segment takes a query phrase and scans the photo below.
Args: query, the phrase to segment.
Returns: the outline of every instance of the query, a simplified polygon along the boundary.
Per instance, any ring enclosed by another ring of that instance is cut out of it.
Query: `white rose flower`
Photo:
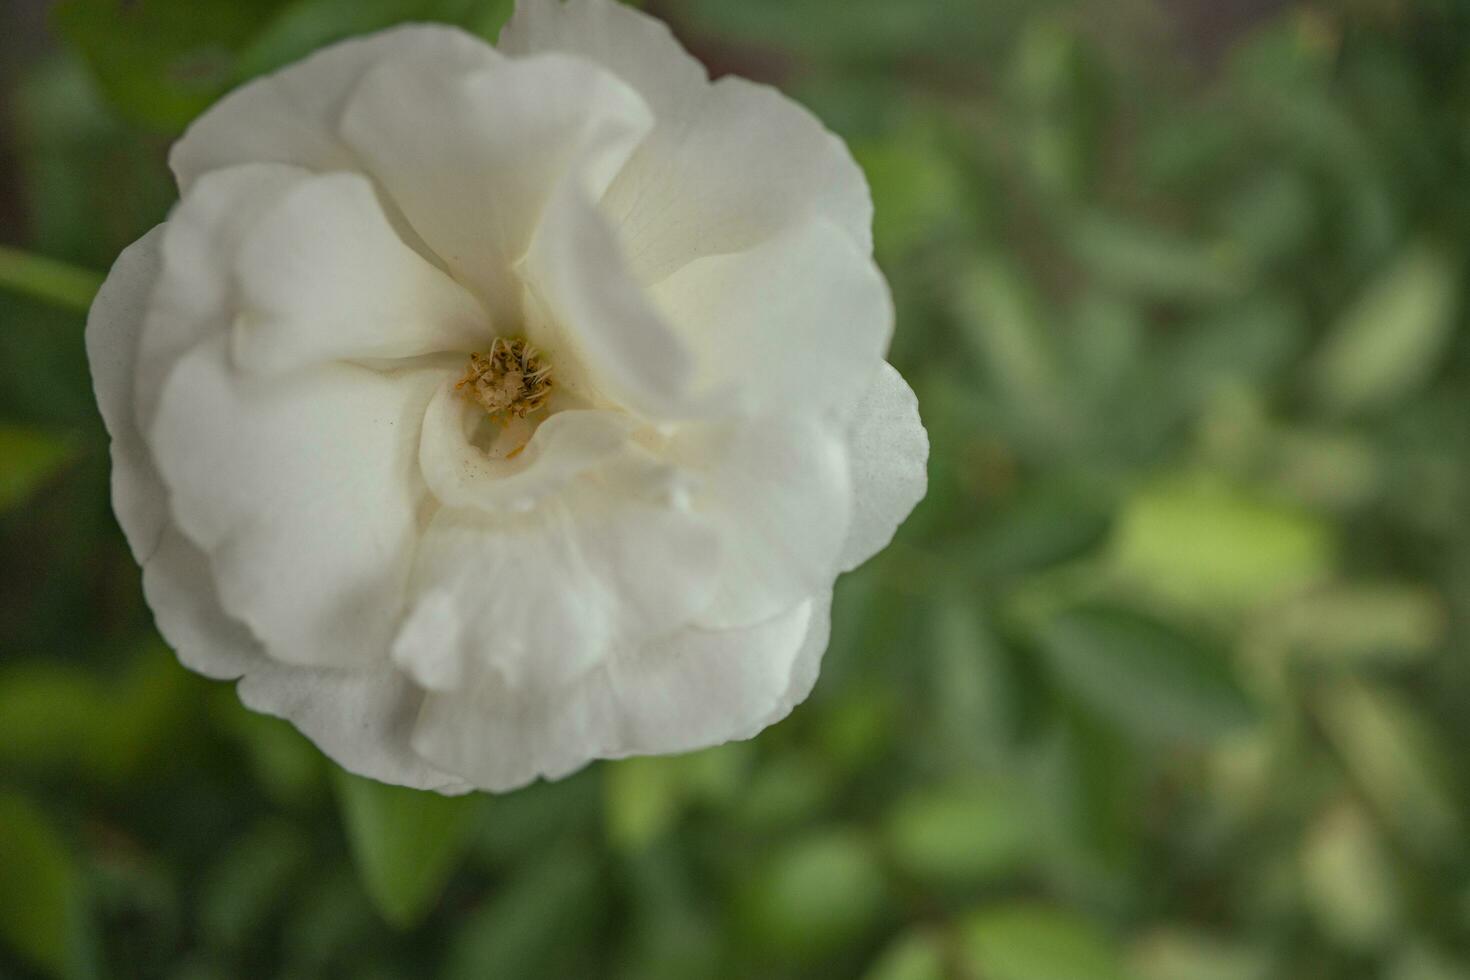
[[[775,90],[732,77],[713,82],[659,22],[608,0],[525,0],[495,48],[454,29],[415,25],[340,44],[232,93],[193,125],[170,155],[182,196],[168,221],[121,254],[87,322],[87,349],[112,446],[114,503],[161,631],[187,666],[213,678],[236,678],[246,706],[288,719],[344,767],[380,780],[442,791],[501,790],[570,773],[593,759],[682,751],[754,735],[809,694],[827,641],[832,582],[881,548],[924,492],[927,443],[912,392],[884,359],[894,317],[887,288],[871,257],[869,191],[842,143]]]

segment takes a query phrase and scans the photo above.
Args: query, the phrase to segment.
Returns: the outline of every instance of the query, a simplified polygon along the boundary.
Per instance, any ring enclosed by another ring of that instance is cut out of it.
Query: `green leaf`
[[[888,852],[895,866],[911,876],[931,883],[948,884],[982,882],[1019,871],[1028,864],[1037,844],[1035,819],[1014,789],[999,785],[966,782],[902,799],[887,816],[884,825]]]
[[[747,923],[762,945],[783,955],[821,956],[861,935],[881,914],[887,889],[874,849],[864,837],[853,831],[833,829],[819,832],[790,843],[767,859],[751,880],[742,902]]]
[[[250,78],[276,69],[305,57],[322,47],[349,37],[381,30],[406,22],[444,22],[464,27],[492,41],[513,10],[513,0],[289,0],[242,51],[235,70],[237,77]]]
[[[1227,938],[1180,928],[1166,928],[1151,932],[1135,945],[1128,960],[1136,980],[1269,980],[1280,975],[1274,968],[1270,957],[1261,950]]]
[[[585,965],[576,963],[585,955],[601,910],[597,869],[590,855],[578,848],[562,848],[529,859],[522,874],[494,890],[489,904],[463,917],[449,949],[441,976],[442,980],[481,980],[487,978],[589,976]]]
[[[103,279],[96,273],[54,260],[31,254],[12,248],[0,246],[0,289],[6,289],[46,302],[63,309],[84,313],[88,310]]]
[[[475,795],[453,797],[381,783],[334,769],[334,780],[340,809],[352,852],[365,889],[383,918],[398,928],[408,928],[422,919],[432,907],[463,854],[476,820],[484,811],[485,798]]]
[[[267,920],[281,905],[282,896],[297,884],[312,859],[310,845],[301,831],[293,825],[274,819],[266,819],[230,844],[205,877],[199,912],[200,925],[211,946],[231,950],[243,949],[260,934]]]
[[[1326,731],[1355,781],[1408,848],[1439,862],[1461,849],[1465,824],[1449,779],[1452,765],[1413,705],[1393,692],[1356,681],[1343,681],[1321,694],[1317,705]]]
[[[24,797],[14,793],[0,792],[0,891],[0,938],[22,957],[51,976],[62,978],[83,978],[99,976],[97,943],[90,905],[75,860],[45,814]]]
[[[0,512],[21,503],[75,457],[75,448],[70,440],[61,436],[23,427],[0,424]]]
[[[862,976],[862,980],[947,980],[946,953],[943,936],[925,931],[912,931],[901,936],[885,949]]]
[[[1123,578],[1146,588],[1149,592],[1186,606],[1234,612],[1272,601],[1326,578],[1333,564],[1334,546],[1333,528],[1316,515],[1247,494],[1212,476],[1191,476],[1163,480],[1137,494],[1126,505],[1114,544],[1114,563]]]
[[[1078,217],[1071,230],[1067,244],[1078,260],[1102,282],[1123,291],[1154,299],[1187,302],[1217,302],[1243,293],[1248,277],[1240,255],[1226,246],[1196,241],[1163,229],[1142,224],[1114,215],[1094,213]]]
[[[1040,905],[1018,903],[979,910],[966,918],[961,927],[961,942],[966,964],[974,974],[992,980],[1123,980],[1124,974],[1116,947],[1108,937],[1089,922],[1069,912]]]
[[[1313,377],[1316,394],[1325,408],[1338,413],[1367,411],[1390,403],[1422,386],[1437,366],[1452,336],[1459,305],[1461,273],[1459,261],[1440,248],[1424,242],[1409,247],[1378,276],[1334,325],[1317,357]]]
[[[1341,947],[1360,950],[1380,949],[1401,934],[1402,899],[1390,860],[1370,819],[1352,803],[1339,803],[1320,816],[1301,845],[1300,860],[1305,897],[1320,929]]]
[[[609,840],[618,848],[628,851],[639,851],[668,831],[678,818],[686,801],[676,758],[667,757],[634,757],[607,763],[603,768],[605,787],[605,813]]]
[[[1101,606],[1075,609],[1058,615],[1042,626],[1036,639],[1058,679],[1080,700],[1122,729],[1142,738],[1204,743],[1255,722],[1257,711],[1236,680],[1228,661],[1201,642],[1155,620],[1122,609]]]
[[[65,0],[54,9],[60,32],[83,54],[105,95],[122,113],[138,123],[167,132],[177,132],[225,91],[237,77],[237,51],[264,26],[282,0],[241,3],[231,0]]]
[[[1012,501],[993,512],[979,529],[959,537],[953,546],[954,553],[978,574],[992,579],[1035,572],[1077,558],[1101,543],[1113,525],[1113,501],[1100,491],[1054,481],[1023,487]]]

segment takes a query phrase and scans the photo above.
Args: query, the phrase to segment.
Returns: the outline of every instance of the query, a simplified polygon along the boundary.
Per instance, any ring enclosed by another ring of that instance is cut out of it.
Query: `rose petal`
[[[170,152],[169,161],[184,194],[205,173],[242,163],[271,162],[291,164],[316,171],[361,169],[352,150],[338,137],[338,124],[345,104],[365,73],[385,57],[411,58],[438,71],[469,71],[492,64],[499,58],[492,47],[464,31],[441,25],[408,25],[331,45],[277,72],[252,81],[229,94],[194,121]]]
[[[802,418],[769,417],[732,424],[686,426],[669,443],[668,458],[703,477],[694,505],[711,516],[721,531],[722,549],[721,585],[714,604],[700,616],[700,625],[713,629],[735,628],[762,621],[829,587],[837,571],[838,560],[851,520],[851,486],[843,440],[820,423]]]
[[[273,658],[295,663],[369,666],[383,661],[402,603],[416,527],[416,509],[423,492],[416,461],[418,422],[441,373],[418,372],[392,377],[346,363],[329,365],[279,378],[242,377],[232,370],[222,336],[200,345],[179,360],[163,389],[149,440],[180,528],[209,555],[223,607],[249,626]]]
[[[383,213],[371,183],[359,174],[341,173],[305,178],[285,193],[258,219],[241,243],[236,265],[240,294],[232,339],[234,360],[250,370],[275,373],[340,358],[401,358],[443,351],[468,351],[485,345],[493,337],[485,312],[468,292],[402,242]]]
[[[140,430],[146,433],[155,414],[157,398],[169,371],[180,357],[207,336],[218,336],[229,330],[235,318],[236,287],[234,269],[241,245],[261,215],[309,175],[306,170],[278,164],[247,164],[210,173],[197,182],[172,213],[163,231],[161,266],[138,345],[134,407]]]
[[[496,47],[504,54],[520,57],[550,51],[578,55],[604,67],[638,91],[659,119],[684,118],[704,95],[709,82],[704,67],[681,47],[665,23],[621,3],[607,0],[575,0],[569,3],[519,3],[512,18],[503,29]]]
[[[345,109],[341,133],[387,189],[416,231],[459,280],[475,289],[505,333],[517,316],[520,296],[507,270],[523,253],[551,190],[565,175],[573,174],[596,194],[606,186],[653,124],[646,105],[631,88],[592,64],[555,54],[530,59],[506,60],[474,73],[447,71],[415,59],[389,58],[368,73]]]
[[[389,783],[450,794],[469,792],[473,787],[461,777],[435,768],[411,749],[410,738],[423,695],[407,678],[393,670],[358,672],[269,664],[244,676],[237,687],[241,700],[248,708],[288,720],[338,764],[352,772]]]
[[[435,515],[419,547],[411,588],[415,599],[394,648],[394,660],[423,684],[433,686],[436,678],[472,677],[487,670],[528,697],[585,673],[616,646],[640,642],[688,622],[709,600],[719,565],[718,540],[703,520],[666,500],[647,500],[641,488],[624,488],[618,474],[604,471],[539,503],[535,511],[515,519],[495,519],[474,511],[444,509]]]
[[[818,220],[795,225],[748,251],[694,260],[650,290],[653,300],[693,354],[696,367],[695,389],[724,392],[731,411],[788,415],[818,413],[855,404],[867,388],[892,336],[893,307],[886,283],[871,259],[861,253],[829,222]]]
[[[437,391],[426,412],[419,450],[420,465],[429,489],[444,506],[507,513],[524,512],[540,500],[563,490],[577,477],[626,451],[636,422],[623,414],[574,409],[560,412],[543,421],[518,452],[514,446],[503,455],[495,455],[470,442],[469,432],[485,421],[484,411],[463,399],[448,382]]]
[[[576,181],[568,179],[556,189],[519,270],[528,291],[533,318],[532,339],[547,352],[558,373],[558,383],[592,404],[620,407],[651,419],[678,419],[704,411],[688,392],[693,364],[684,345],[654,309],[644,291],[628,276],[616,238]]]
[[[807,639],[813,631],[813,605],[804,602],[770,621],[737,631],[685,630],[636,650],[623,653],[571,684],[538,697],[528,697],[487,676],[479,686],[450,693],[431,693],[425,701],[412,737],[415,749],[425,758],[492,791],[511,791],[539,777],[559,779],[597,758],[618,758],[634,754],[691,751],[749,734],[777,711],[790,690],[795,659],[807,653]]]
[[[628,250],[630,266],[638,282],[654,282],[695,258],[750,248],[787,227],[818,215],[836,224],[862,254],[871,253],[872,204],[866,181],[844,145],[804,108],[769,87],[729,76],[710,85],[702,66],[686,53],[662,23],[612,0],[573,0],[567,3],[522,3],[500,38],[499,48],[511,56],[558,50],[600,63],[637,90],[653,109],[658,124],[601,201]]]
[[[848,423],[848,450],[854,496],[853,520],[840,562],[844,571],[853,569],[887,546],[896,530],[927,492],[928,437],[919,415],[916,395],[897,371],[885,362]]]

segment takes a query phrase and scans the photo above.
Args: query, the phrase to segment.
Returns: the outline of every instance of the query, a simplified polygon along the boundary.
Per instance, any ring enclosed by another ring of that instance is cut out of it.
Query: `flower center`
[[[481,406],[491,418],[504,424],[515,418],[522,418],[544,407],[552,389],[551,368],[531,345],[522,339],[495,338],[488,354],[472,353],[464,376],[457,382],[456,387],[469,400]]]

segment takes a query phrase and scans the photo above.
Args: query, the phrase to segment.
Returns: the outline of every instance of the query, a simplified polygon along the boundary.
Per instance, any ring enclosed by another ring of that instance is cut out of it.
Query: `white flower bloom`
[[[560,777],[595,759],[687,750],[754,735],[809,694],[826,641],[833,579],[879,550],[924,492],[927,443],[912,392],[883,359],[893,323],[889,292],[871,257],[869,192],[843,144],[778,92],[732,77],[713,82],[659,22],[608,0],[525,0],[495,49],[455,29],[414,25],[337,45],[231,94],[194,124],[171,153],[182,197],[168,221],[123,253],[94,304],[86,335],[99,403],[113,441],[114,499],[160,629],[188,667],[214,678],[237,678],[246,705],[290,720],[344,767],[385,781],[452,792]]]

